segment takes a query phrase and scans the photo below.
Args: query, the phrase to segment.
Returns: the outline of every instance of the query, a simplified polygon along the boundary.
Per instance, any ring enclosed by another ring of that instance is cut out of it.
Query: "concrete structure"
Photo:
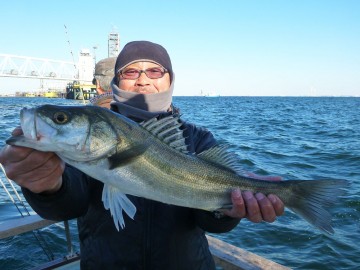
[[[119,50],[120,44],[120,40],[119,35],[118,33],[113,31],[113,32],[110,33],[108,37],[108,57],[117,57],[119,53],[120,49]]]

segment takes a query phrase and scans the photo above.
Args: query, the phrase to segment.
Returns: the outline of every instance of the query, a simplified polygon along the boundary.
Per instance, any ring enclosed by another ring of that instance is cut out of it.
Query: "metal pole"
[[[71,237],[70,231],[69,224],[68,220],[65,220],[64,223],[65,231],[66,235],[67,245],[68,252],[71,256],[74,253],[73,250],[72,242]]]

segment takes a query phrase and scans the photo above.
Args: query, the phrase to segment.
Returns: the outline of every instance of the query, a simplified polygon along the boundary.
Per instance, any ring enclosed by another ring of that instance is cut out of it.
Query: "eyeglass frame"
[[[162,67],[156,67],[148,68],[144,70],[133,68],[126,69],[126,68],[123,69],[118,71],[118,76],[121,78],[119,79],[136,80],[141,76],[142,72],[143,73],[150,79],[158,79],[163,78],[166,73],[169,73],[169,71],[165,68],[161,66]],[[155,78],[150,78],[146,73],[146,71],[150,69],[154,69],[155,68],[163,69],[163,73],[161,77]],[[126,70],[134,70],[138,71],[138,77],[133,79],[127,78],[122,78],[122,72]]]

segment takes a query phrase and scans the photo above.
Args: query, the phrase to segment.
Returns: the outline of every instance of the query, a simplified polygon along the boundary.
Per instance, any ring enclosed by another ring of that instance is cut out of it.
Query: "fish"
[[[37,150],[54,152],[65,162],[92,177],[104,183],[102,198],[105,209],[110,210],[115,225],[118,230],[125,228],[124,213],[134,220],[136,208],[127,195],[134,195],[168,204],[210,211],[231,208],[231,191],[237,188],[255,193],[274,194],[281,199],[286,207],[320,230],[330,234],[335,233],[332,225],[330,209],[345,192],[348,181],[340,179],[265,181],[246,176],[242,172],[238,156],[230,150],[227,144],[218,144],[198,154],[189,152],[185,142],[183,122],[179,115],[174,114],[159,119],[155,118],[139,123],[108,109],[95,106],[74,106],[40,105],[42,106],[21,109],[20,120],[23,134],[11,137],[6,140],[6,144],[33,148]]]

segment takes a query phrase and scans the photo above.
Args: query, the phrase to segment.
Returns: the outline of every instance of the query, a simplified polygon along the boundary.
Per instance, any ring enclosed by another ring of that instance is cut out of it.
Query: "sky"
[[[64,0],[60,1],[17,0],[1,2],[2,13],[0,17],[0,53],[65,61],[72,61],[72,51],[76,60],[80,50],[86,48],[94,51],[93,47],[97,46],[95,52],[97,60],[108,57],[107,45],[108,34],[114,30],[120,34],[120,49],[128,42],[136,40],[148,40],[163,45],[170,55],[176,79],[174,95],[181,96],[193,96],[208,92],[215,92],[224,96],[306,96],[310,95],[329,96],[360,96],[360,1],[354,0],[262,0],[174,0],[100,1]],[[28,91],[39,86],[39,81],[34,79],[17,79],[0,77],[0,95],[19,90]]]

